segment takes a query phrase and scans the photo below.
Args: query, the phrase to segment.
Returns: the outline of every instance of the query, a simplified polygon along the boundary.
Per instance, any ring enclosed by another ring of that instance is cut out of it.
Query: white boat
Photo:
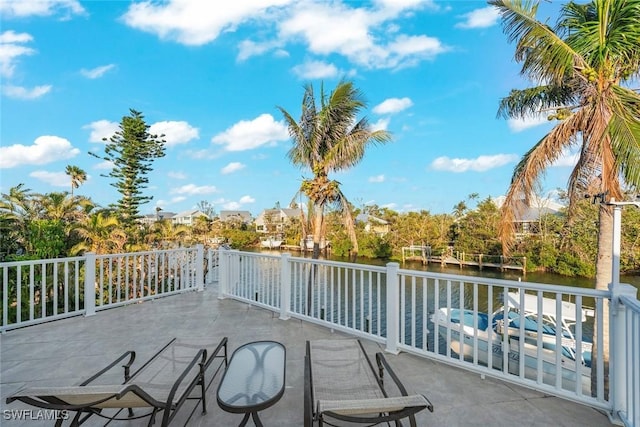
[[[302,239],[300,245],[303,251],[312,251],[313,249],[314,244],[313,237],[312,235],[307,235],[305,239]],[[319,247],[321,251],[325,249],[326,247],[330,245],[330,241],[323,239],[320,242]]]
[[[275,236],[270,236],[265,238],[261,239],[261,246],[262,248],[273,249],[279,249],[283,242],[282,239],[274,237]]]
[[[562,388],[575,391],[577,377],[581,383],[583,392],[587,393],[590,389],[592,343],[585,340],[579,343],[574,334],[576,322],[576,305],[570,302],[561,301],[562,318],[556,319],[556,299],[541,298],[541,310],[538,316],[538,299],[536,295],[524,294],[524,307],[520,307],[520,292],[509,292],[507,296],[507,305],[498,309],[491,315],[471,310],[440,308],[430,319],[437,326],[440,336],[446,341],[450,335],[450,349],[458,355],[462,354],[466,360],[473,361],[476,356],[479,364],[488,366],[490,362],[494,369],[503,370],[506,361],[508,365],[508,372],[515,375],[520,375],[522,354],[524,354],[523,373],[526,378],[537,380],[539,371],[543,382],[552,386],[556,386],[556,378],[560,372]],[[582,309],[581,322],[585,322],[588,316],[593,317],[593,310]],[[562,351],[556,352],[559,343]],[[562,330],[559,337],[555,331]],[[491,342],[491,352],[487,351]],[[558,360],[561,366],[557,370]],[[459,339],[462,332],[463,340]]]

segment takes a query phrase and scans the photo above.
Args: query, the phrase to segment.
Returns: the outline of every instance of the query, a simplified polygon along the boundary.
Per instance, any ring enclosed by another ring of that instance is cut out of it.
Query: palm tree
[[[298,123],[284,108],[278,107],[285,119],[294,146],[288,152],[289,160],[296,166],[309,169],[314,177],[310,179],[303,179],[299,192],[305,194],[313,204],[313,212],[308,213],[312,217],[314,246],[312,258],[318,259],[320,251],[320,245],[323,235],[324,216],[325,208],[330,206],[342,213],[347,231],[352,242],[354,256],[357,255],[358,248],[353,219],[348,201],[340,189],[340,182],[328,179],[330,173],[345,170],[358,164],[364,156],[366,147],[370,144],[390,142],[391,135],[383,130],[372,130],[366,117],[356,121],[358,115],[366,106],[362,93],[349,81],[341,80],[328,97],[321,86],[320,105],[316,107],[316,101],[312,85],[306,85],[302,101],[301,119]]]
[[[513,246],[514,220],[518,200],[524,197],[526,201],[534,192],[536,184],[546,168],[552,164],[570,147],[579,147],[579,158],[568,180],[569,212],[585,194],[598,193],[602,202],[607,196],[622,201],[624,184],[637,188],[640,184],[640,95],[628,85],[640,76],[640,0],[594,0],[587,4],[569,3],[562,7],[557,24],[553,28],[535,18],[538,2],[509,0],[490,0],[501,12],[504,30],[510,41],[516,42],[515,59],[523,64],[521,73],[533,82],[533,87],[513,91],[500,102],[499,116],[521,118],[544,112],[554,112],[547,118],[558,121],[555,127],[530,149],[515,168],[511,184],[502,209],[501,236],[505,253]],[[598,254],[596,265],[596,289],[606,289],[613,273],[611,255],[613,227],[612,207],[601,202],[599,210]],[[606,310],[602,326],[608,331],[608,318]],[[608,349],[608,335],[604,334],[604,350]],[[604,363],[608,367],[608,356],[605,352]]]
[[[77,166],[67,165],[66,170],[65,168],[65,173],[70,176],[71,182],[71,196],[73,199],[73,192],[74,188],[79,188],[80,185],[86,181],[87,177],[86,172]]]
[[[0,205],[0,214],[3,218],[3,222],[10,232],[13,241],[12,250],[21,247],[28,253],[31,253],[31,243],[28,237],[29,224],[38,218],[40,214],[41,207],[37,200],[37,196],[29,189],[24,187],[23,182],[15,187],[11,187],[8,194],[1,194]]]
[[[76,226],[75,230],[83,240],[72,248],[71,252],[75,254],[83,252],[93,252],[97,254],[101,254],[116,253],[122,250],[127,240],[127,236],[124,230],[120,227],[120,223],[118,219],[115,215],[105,215],[101,212],[89,216],[83,221]]]

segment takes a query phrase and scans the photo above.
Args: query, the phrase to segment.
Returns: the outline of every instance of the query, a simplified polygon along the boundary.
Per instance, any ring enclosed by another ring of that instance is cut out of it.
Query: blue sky
[[[235,2],[199,0],[143,1],[1,0],[0,55],[1,101],[0,192],[21,183],[38,193],[70,190],[69,177],[64,174],[66,165],[76,165],[88,172],[88,181],[74,192],[90,197],[104,207],[120,197],[106,177],[110,167],[87,152],[104,153],[102,138],[110,136],[131,107],[142,112],[153,133],[166,134],[166,157],[155,161],[146,193],[154,198],[140,213],[154,213],[156,205],[174,213],[194,208],[201,200],[214,204],[214,210],[243,209],[256,214],[278,202],[286,207],[309,172],[292,166],[286,156],[291,144],[278,105],[298,118],[305,83],[331,90],[341,78],[351,79],[364,94],[369,106],[364,113],[376,128],[383,128],[394,134],[392,143],[370,148],[362,162],[352,170],[334,175],[348,198],[358,207],[374,204],[401,212],[423,209],[436,213],[451,212],[454,205],[472,193],[496,198],[506,192],[515,163],[552,125],[542,116],[514,122],[496,118],[499,100],[512,89],[526,87],[494,9],[479,1],[433,1],[407,0],[339,1],[244,0]],[[543,195],[565,185],[573,159],[569,153],[547,172],[542,188]],[[555,21],[558,5],[544,2],[539,15]]]

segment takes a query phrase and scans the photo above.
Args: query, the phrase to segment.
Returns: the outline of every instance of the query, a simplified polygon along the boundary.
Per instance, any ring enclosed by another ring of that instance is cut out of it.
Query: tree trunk
[[[313,226],[313,246],[312,259],[319,259],[320,251],[320,242],[322,238],[323,220],[323,213],[324,209],[322,205],[317,205],[314,207]],[[314,284],[317,271],[317,265],[313,265],[308,279],[307,290],[307,314],[311,315],[311,311],[313,284]],[[306,239],[304,243],[306,247]]]
[[[323,220],[323,206],[319,205],[314,206],[313,231],[313,248],[312,259],[319,259],[320,251],[320,243],[322,238]]]
[[[612,273],[613,269],[612,264],[613,228],[613,207],[602,203],[599,210],[598,250],[596,268],[596,279],[595,288],[599,290],[607,290],[610,282],[612,281]],[[605,399],[608,399],[609,381],[609,301],[605,300],[603,306],[603,312],[602,325],[603,335],[602,339],[603,351],[604,381]],[[592,397],[597,394],[597,365],[598,339],[597,334],[598,328],[597,319],[594,325],[594,333],[592,353],[591,388]]]

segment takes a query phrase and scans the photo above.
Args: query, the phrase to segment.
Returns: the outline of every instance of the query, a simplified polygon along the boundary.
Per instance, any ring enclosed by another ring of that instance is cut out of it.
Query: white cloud
[[[258,21],[263,28],[277,28],[276,32],[259,31],[260,41],[244,40],[239,44],[238,61],[243,61],[255,55],[260,55],[273,50],[277,56],[287,52],[282,48],[288,43],[304,43],[311,53],[319,55],[340,54],[352,62],[370,68],[398,68],[413,65],[421,60],[432,58],[448,49],[438,39],[424,35],[406,35],[384,30],[393,25],[392,21],[425,6],[437,8],[432,1],[406,0],[381,0],[371,3],[363,2],[361,7],[352,7],[350,2],[339,2],[279,0],[246,0],[235,2],[218,2],[170,0],[162,4],[146,1],[132,4],[122,18],[126,24],[134,28],[154,34],[161,38],[188,45],[202,45],[213,41],[223,32],[234,32],[242,25]],[[394,38],[389,40],[391,33]]]
[[[299,77],[305,79],[319,79],[336,77],[339,73],[338,68],[333,64],[320,61],[307,61],[292,68],[293,72]]]
[[[104,142],[102,138],[110,139],[119,129],[119,123],[113,122],[106,120],[98,120],[82,127],[82,129],[89,129],[90,131],[89,142]]]
[[[33,171],[28,175],[32,177],[56,187],[70,187],[71,184],[69,176],[64,172]]]
[[[57,11],[61,10],[67,13],[76,14],[82,14],[86,12],[77,0],[4,0],[0,2],[0,15],[12,17],[25,17],[34,15],[41,16],[48,16],[53,14]]]
[[[221,206],[223,210],[239,210],[243,208],[243,205],[248,204],[255,203],[255,199],[252,196],[246,195],[240,198],[239,201],[232,201],[221,198],[212,202],[216,205]]]
[[[242,206],[239,202],[231,201],[229,202],[227,202],[222,205],[224,210],[239,210]]]
[[[179,172],[177,172],[171,171],[167,173],[167,175],[169,178],[182,180],[187,178],[186,174]]]
[[[36,99],[46,94],[51,90],[52,86],[50,85],[35,86],[34,88],[30,89],[25,88],[25,87],[9,85],[3,85],[2,90],[4,95],[8,97],[26,100]]]
[[[186,45],[201,45],[211,42],[217,38],[221,32],[234,32],[239,25],[254,19],[263,19],[268,13],[270,8],[287,5],[293,0],[245,0],[232,2],[171,0],[167,3],[159,4],[147,1],[132,4],[123,16],[124,22],[131,27],[154,34],[163,39],[173,40]]]
[[[177,194],[198,195],[203,195],[215,193],[219,190],[214,186],[197,186],[194,184],[188,184],[183,186],[171,189],[170,192],[172,194]]]
[[[224,174],[230,174],[245,168],[247,166],[239,162],[232,162],[227,165],[221,169],[221,173]]]
[[[6,78],[13,76],[18,58],[22,56],[34,54],[36,51],[29,47],[23,46],[22,44],[32,41],[33,37],[27,33],[17,33],[11,30],[0,33],[0,76]]]
[[[372,183],[381,183],[385,181],[385,176],[382,174],[380,175],[369,177],[368,181]]]
[[[542,115],[532,116],[516,119],[508,119],[508,125],[509,129],[517,133],[525,130],[531,128],[539,126],[549,122],[546,116]]]
[[[41,136],[36,138],[33,145],[27,146],[18,144],[0,147],[0,168],[11,168],[24,165],[41,165],[61,160],[69,159],[74,157],[80,153],[79,149],[73,147],[67,139],[55,136]]]
[[[392,40],[384,40],[375,33],[381,25],[401,15],[403,11],[416,7],[414,2],[390,3],[380,3],[378,8],[352,8],[343,3],[333,2],[320,2],[316,3],[301,3],[296,6],[290,16],[279,24],[279,34],[282,39],[295,41],[303,39],[311,52],[320,55],[340,54],[356,64],[370,68],[397,68],[413,65],[423,59],[430,59],[448,50],[438,39],[424,35],[409,36],[404,34],[396,34]]]
[[[474,159],[454,158],[453,159],[445,156],[435,159],[431,164],[431,168],[435,170],[447,171],[456,173],[465,172],[470,170],[480,172],[486,171],[495,168],[517,161],[520,157],[514,154],[500,154],[496,155],[483,155]]]
[[[387,130],[390,120],[389,118],[381,118],[376,122],[372,124],[371,125],[371,130],[375,131],[380,130]]]
[[[171,203],[178,203],[183,201],[187,199],[185,196],[176,196],[171,199]]]
[[[30,34],[26,33],[17,33],[11,29],[0,34],[0,43],[25,43],[33,40],[33,38]]]
[[[114,169],[112,168],[116,165],[114,163],[110,161],[105,160],[103,161],[98,163],[93,167],[94,169],[103,170],[107,170]]]
[[[184,121],[161,121],[151,125],[149,129],[149,133],[159,135],[165,135],[162,139],[166,140],[166,146],[169,147],[187,143],[193,139],[199,139],[199,130],[193,127],[188,123]]]
[[[288,52],[280,49],[282,43],[278,41],[256,42],[249,40],[243,40],[238,47],[239,51],[236,59],[240,62],[244,61],[253,56],[261,55],[271,50],[275,50],[274,55],[277,57],[284,57],[289,56]]]
[[[377,114],[392,114],[397,113],[410,107],[414,104],[411,99],[407,97],[401,98],[390,98],[377,105],[373,108],[373,112]]]
[[[263,114],[258,117],[249,121],[242,120],[226,130],[212,138],[212,143],[224,145],[227,151],[243,151],[257,148],[264,145],[274,145],[279,141],[283,141],[289,138],[287,127],[280,121],[276,122],[271,114]]]
[[[573,167],[577,164],[580,154],[578,151],[573,150],[569,149],[564,149],[560,157],[550,166],[555,167]]]
[[[500,13],[498,9],[492,6],[490,6],[483,8],[474,10],[461,16],[466,20],[455,25],[458,28],[470,29],[479,28],[485,28],[490,27],[496,24],[500,17]]]
[[[165,135],[166,145],[168,147],[186,143],[194,139],[199,138],[199,130],[193,127],[188,123],[184,121],[160,121],[149,126],[149,134]],[[110,139],[119,129],[119,123],[106,120],[98,120],[82,127],[90,130],[89,142],[104,142],[102,138]]]
[[[102,66],[96,67],[92,69],[83,69],[80,71],[83,76],[88,78],[91,79],[95,79],[101,77],[106,73],[112,69],[115,68],[115,64],[110,64]]]

